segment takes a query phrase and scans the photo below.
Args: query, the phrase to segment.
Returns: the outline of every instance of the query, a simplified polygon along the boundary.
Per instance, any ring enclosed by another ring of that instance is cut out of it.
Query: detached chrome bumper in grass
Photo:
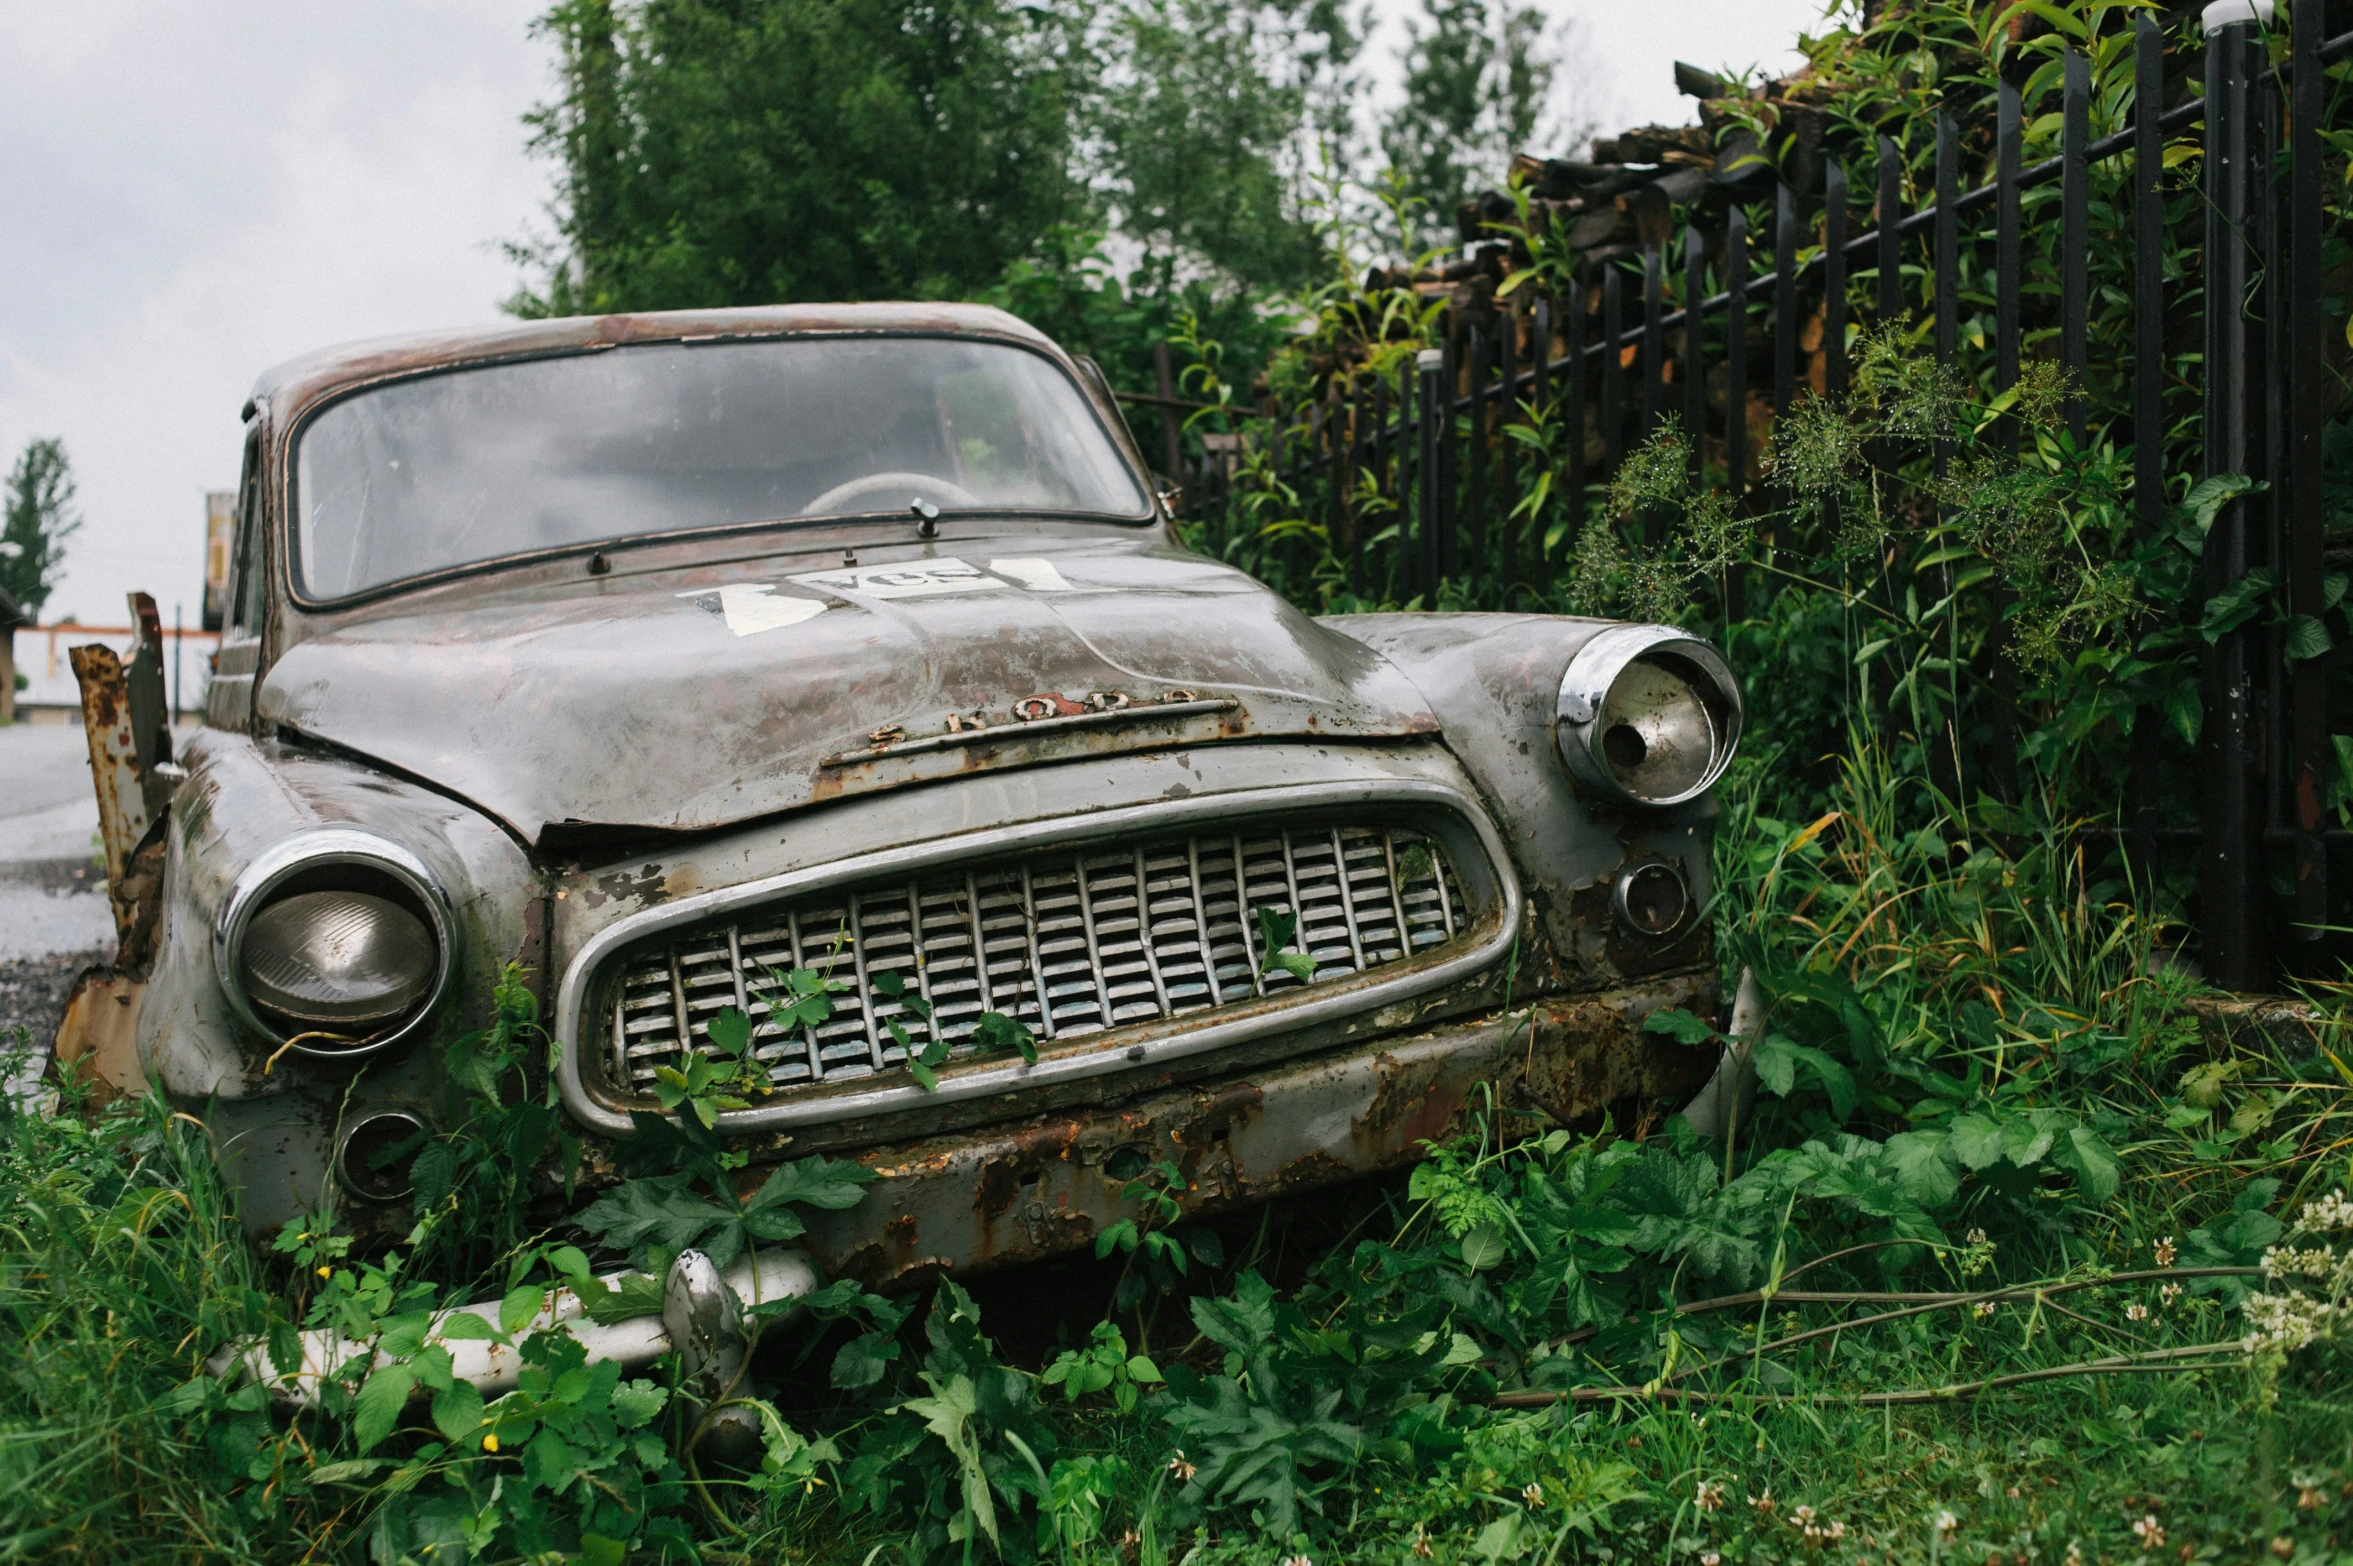
[[[818,1288],[817,1273],[804,1252],[771,1250],[740,1258],[714,1280],[702,1276],[710,1267],[695,1251],[682,1255],[666,1281],[664,1310],[603,1325],[586,1318],[579,1299],[570,1289],[554,1288],[549,1304],[513,1338],[563,1326],[584,1345],[590,1362],[613,1360],[629,1367],[642,1366],[682,1346],[698,1362],[714,1358],[709,1344],[680,1344],[679,1325],[697,1326],[697,1316],[711,1316],[710,1284],[720,1280],[742,1306],[799,1298]],[[265,1343],[245,1342],[223,1348],[208,1359],[207,1368],[214,1376],[249,1376],[265,1385],[280,1404],[304,1408],[316,1401],[322,1382],[362,1361],[369,1371],[391,1361],[372,1341],[359,1341],[335,1331],[315,1330],[300,1333],[300,1362],[290,1368],[276,1365]],[[521,1364],[517,1348],[499,1342],[442,1336],[443,1324],[456,1315],[470,1315],[495,1324],[500,1306],[492,1301],[438,1312],[426,1341],[440,1343],[451,1354],[454,1374],[492,1397],[515,1387]],[[624,1274],[616,1273],[598,1279],[610,1289]]]

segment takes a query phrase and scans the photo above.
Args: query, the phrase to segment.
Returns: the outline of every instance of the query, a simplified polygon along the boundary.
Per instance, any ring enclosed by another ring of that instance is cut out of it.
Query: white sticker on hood
[[[1007,585],[958,558],[940,558],[900,564],[847,568],[792,576],[788,579],[797,584],[842,594],[880,600],[897,600],[987,590]]]
[[[722,616],[731,632],[739,637],[796,626],[824,612],[830,606],[823,600],[794,597],[775,597],[772,583],[735,584],[676,595],[697,600],[704,607]]]
[[[1033,591],[1046,592],[1071,591],[1072,587],[1051,561],[1040,556],[989,560],[990,571],[1012,580]]]

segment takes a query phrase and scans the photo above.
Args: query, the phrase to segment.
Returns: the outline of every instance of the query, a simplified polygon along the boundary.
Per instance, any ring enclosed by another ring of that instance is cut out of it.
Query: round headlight
[[[1596,634],[1571,660],[1558,697],[1558,745],[1573,775],[1602,791],[1641,805],[1671,805],[1695,798],[1716,781],[1735,754],[1742,720],[1739,692],[1728,665],[1711,646],[1669,626],[1615,626]]]
[[[424,1024],[450,983],[454,961],[446,899],[430,869],[410,851],[363,829],[319,828],[286,839],[251,862],[230,892],[214,934],[215,971],[233,1009],[249,1028],[277,1046],[316,1056],[346,1059],[388,1048]]]
[[[404,1014],[431,990],[438,968],[438,947],[423,920],[387,898],[347,889],[303,892],[272,903],[255,916],[246,932],[241,965],[248,993],[258,1008],[322,1030],[368,1029]]]

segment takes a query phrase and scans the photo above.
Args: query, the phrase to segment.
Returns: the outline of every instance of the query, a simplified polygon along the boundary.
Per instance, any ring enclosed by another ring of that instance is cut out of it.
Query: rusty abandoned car
[[[151,1078],[208,1126],[254,1233],[330,1208],[364,1235],[408,1226],[403,1168],[376,1156],[435,1123],[445,1047],[483,1024],[508,963],[538,988],[564,1105],[596,1168],[731,1013],[748,1014],[760,1083],[715,1117],[750,1191],[777,1160],[821,1152],[876,1172],[857,1206],[825,1213],[756,1286],[767,1292],[849,1275],[876,1289],[1076,1250],[1126,1213],[1122,1185],[1142,1166],[1174,1164],[1189,1216],[1407,1165],[1483,1103],[1562,1120],[1682,1104],[1719,1062],[1639,1026],[1656,1007],[1716,1008],[1706,919],[1713,795],[1742,725],[1737,683],[1716,651],[1674,629],[1529,614],[1386,613],[1312,619],[1242,572],[1185,549],[1100,372],[1007,314],[972,306],[783,307],[539,322],[328,351],[265,375],[249,405],[229,620],[201,726],[171,747],[137,669],[86,668],[123,958],[77,995],[60,1048],[129,1083]],[[813,970],[833,981],[822,1018],[789,1013],[783,977]]]

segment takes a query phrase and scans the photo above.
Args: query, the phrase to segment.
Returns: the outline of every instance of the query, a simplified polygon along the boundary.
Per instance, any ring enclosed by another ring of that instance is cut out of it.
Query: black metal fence
[[[2172,474],[2243,474],[2260,485],[2222,510],[2209,535],[2202,588],[2211,596],[2261,569],[2281,575],[2289,614],[2322,617],[2328,528],[2322,426],[2339,393],[2322,344],[2343,323],[2324,308],[2326,65],[2353,51],[2353,33],[2326,38],[2321,0],[2302,0],[2284,60],[2272,65],[2270,16],[2239,0],[2240,17],[2173,45],[2203,51],[2203,93],[2165,107],[2167,34],[2145,13],[2135,25],[2130,122],[2095,140],[2092,72],[2084,53],[2064,52],[2057,154],[2028,166],[2019,87],[1998,86],[1989,180],[1971,186],[1961,123],[1948,111],[1932,123],[1934,199],[1905,211],[1905,149],[1881,136],[1867,182],[1832,162],[1810,195],[1782,184],[1603,267],[1565,301],[1530,291],[1497,309],[1452,312],[1442,341],[1376,384],[1363,376],[1211,441],[1184,475],[1188,515],[1226,516],[1250,483],[1278,479],[1320,525],[1357,594],[1436,602],[1441,585],[1481,568],[1507,588],[1556,568],[1523,497],[1538,463],[1552,463],[1571,531],[1585,524],[1586,498],[1671,409],[1716,458],[1735,497],[1761,503],[1752,393],[1778,418],[1804,393],[1847,390],[1849,325],[1925,315],[1934,356],[2006,391],[2029,349],[2066,367],[2079,391],[2065,411],[2072,434],[2131,448],[2131,499],[2142,529],[2164,526]],[[2328,845],[2353,837],[2324,825],[2323,797],[2335,763],[2327,692],[2335,658],[2288,659],[2279,625],[2257,619],[2226,633],[2204,658],[2204,727],[2198,751],[2172,764],[2202,802],[2197,825],[2162,819],[2157,722],[2136,723],[2125,789],[2085,814],[2106,814],[2144,864],[2169,848],[2197,853],[2202,957],[2209,977],[2235,989],[2264,987],[2278,963],[2315,955],[2330,918]],[[1988,776],[2004,777],[2015,745],[2015,675],[1990,658],[1975,673],[1988,698]],[[2128,309],[2132,350],[2117,362],[2089,363],[2094,312]],[[2203,206],[2202,275],[2166,275],[2168,222],[2179,232]],[[2164,178],[2168,144],[2202,126],[2196,189]],[[1534,411],[1572,433],[1552,457],[1504,433]],[[2184,314],[2203,316],[2202,351],[2178,351]],[[1155,403],[1181,407],[1164,368]]]

